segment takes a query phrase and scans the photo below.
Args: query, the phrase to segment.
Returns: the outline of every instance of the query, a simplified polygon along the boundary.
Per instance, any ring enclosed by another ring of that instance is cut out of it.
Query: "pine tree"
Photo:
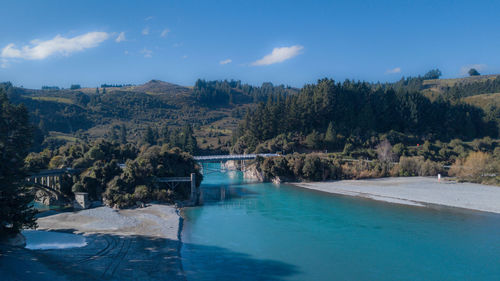
[[[151,145],[155,145],[156,144],[156,140],[154,131],[153,130],[149,125],[146,130],[146,132],[144,136],[144,141],[147,143]]]
[[[23,105],[15,106],[10,103],[4,93],[0,93],[0,167],[0,237],[7,237],[15,234],[25,227],[36,227],[35,216],[36,211],[29,205],[33,199],[32,193],[22,183],[25,176],[24,169],[24,159],[31,145],[32,135],[32,128],[29,123],[29,117],[26,109]]]
[[[127,142],[127,130],[124,124],[122,124],[120,128],[120,141],[122,144],[126,144]]]
[[[330,122],[326,131],[324,141],[327,146],[331,149],[335,147],[336,139],[336,133],[333,127],[333,122]]]

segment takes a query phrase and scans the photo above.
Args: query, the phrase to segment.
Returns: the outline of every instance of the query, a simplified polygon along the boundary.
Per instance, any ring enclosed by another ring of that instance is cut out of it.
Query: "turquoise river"
[[[204,205],[200,207],[188,208],[183,211],[184,220],[182,234],[183,245],[181,251],[184,269],[189,280],[500,280],[500,215],[455,209],[411,207],[343,196],[339,196],[311,191],[292,186],[248,182],[243,179],[240,172],[214,173],[206,175],[202,185]]]

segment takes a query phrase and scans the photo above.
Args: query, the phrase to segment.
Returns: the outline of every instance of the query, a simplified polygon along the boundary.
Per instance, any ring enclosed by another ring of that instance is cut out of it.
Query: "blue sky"
[[[2,14],[0,28],[0,81],[10,81],[19,86],[38,88],[45,84],[66,87],[75,83],[91,87],[106,83],[125,83],[140,84],[152,79],[158,79],[183,85],[192,85],[197,78],[211,79],[238,79],[257,86],[266,81],[300,87],[326,76],[337,80],[352,79],[371,81],[394,81],[404,76],[414,76],[436,67],[441,69],[445,78],[464,76],[469,66],[475,66],[483,74],[500,73],[500,1],[407,1],[403,0],[351,1],[122,1],[40,1],[2,0]]]

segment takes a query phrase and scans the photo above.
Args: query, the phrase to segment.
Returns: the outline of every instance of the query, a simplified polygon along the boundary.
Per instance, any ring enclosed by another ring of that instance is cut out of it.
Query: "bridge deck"
[[[220,161],[239,160],[249,160],[257,158],[258,156],[263,157],[270,157],[279,156],[279,154],[275,154],[270,153],[266,154],[242,154],[224,155],[220,155],[198,156],[194,156],[194,160],[200,162]]]

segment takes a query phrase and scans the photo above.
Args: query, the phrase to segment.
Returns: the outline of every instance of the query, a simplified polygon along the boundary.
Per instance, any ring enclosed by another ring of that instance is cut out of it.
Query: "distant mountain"
[[[132,86],[123,88],[122,90],[141,92],[152,94],[170,94],[168,95],[177,94],[188,94],[192,93],[192,89],[182,86],[166,82],[159,80],[152,80],[144,84],[137,86]]]

